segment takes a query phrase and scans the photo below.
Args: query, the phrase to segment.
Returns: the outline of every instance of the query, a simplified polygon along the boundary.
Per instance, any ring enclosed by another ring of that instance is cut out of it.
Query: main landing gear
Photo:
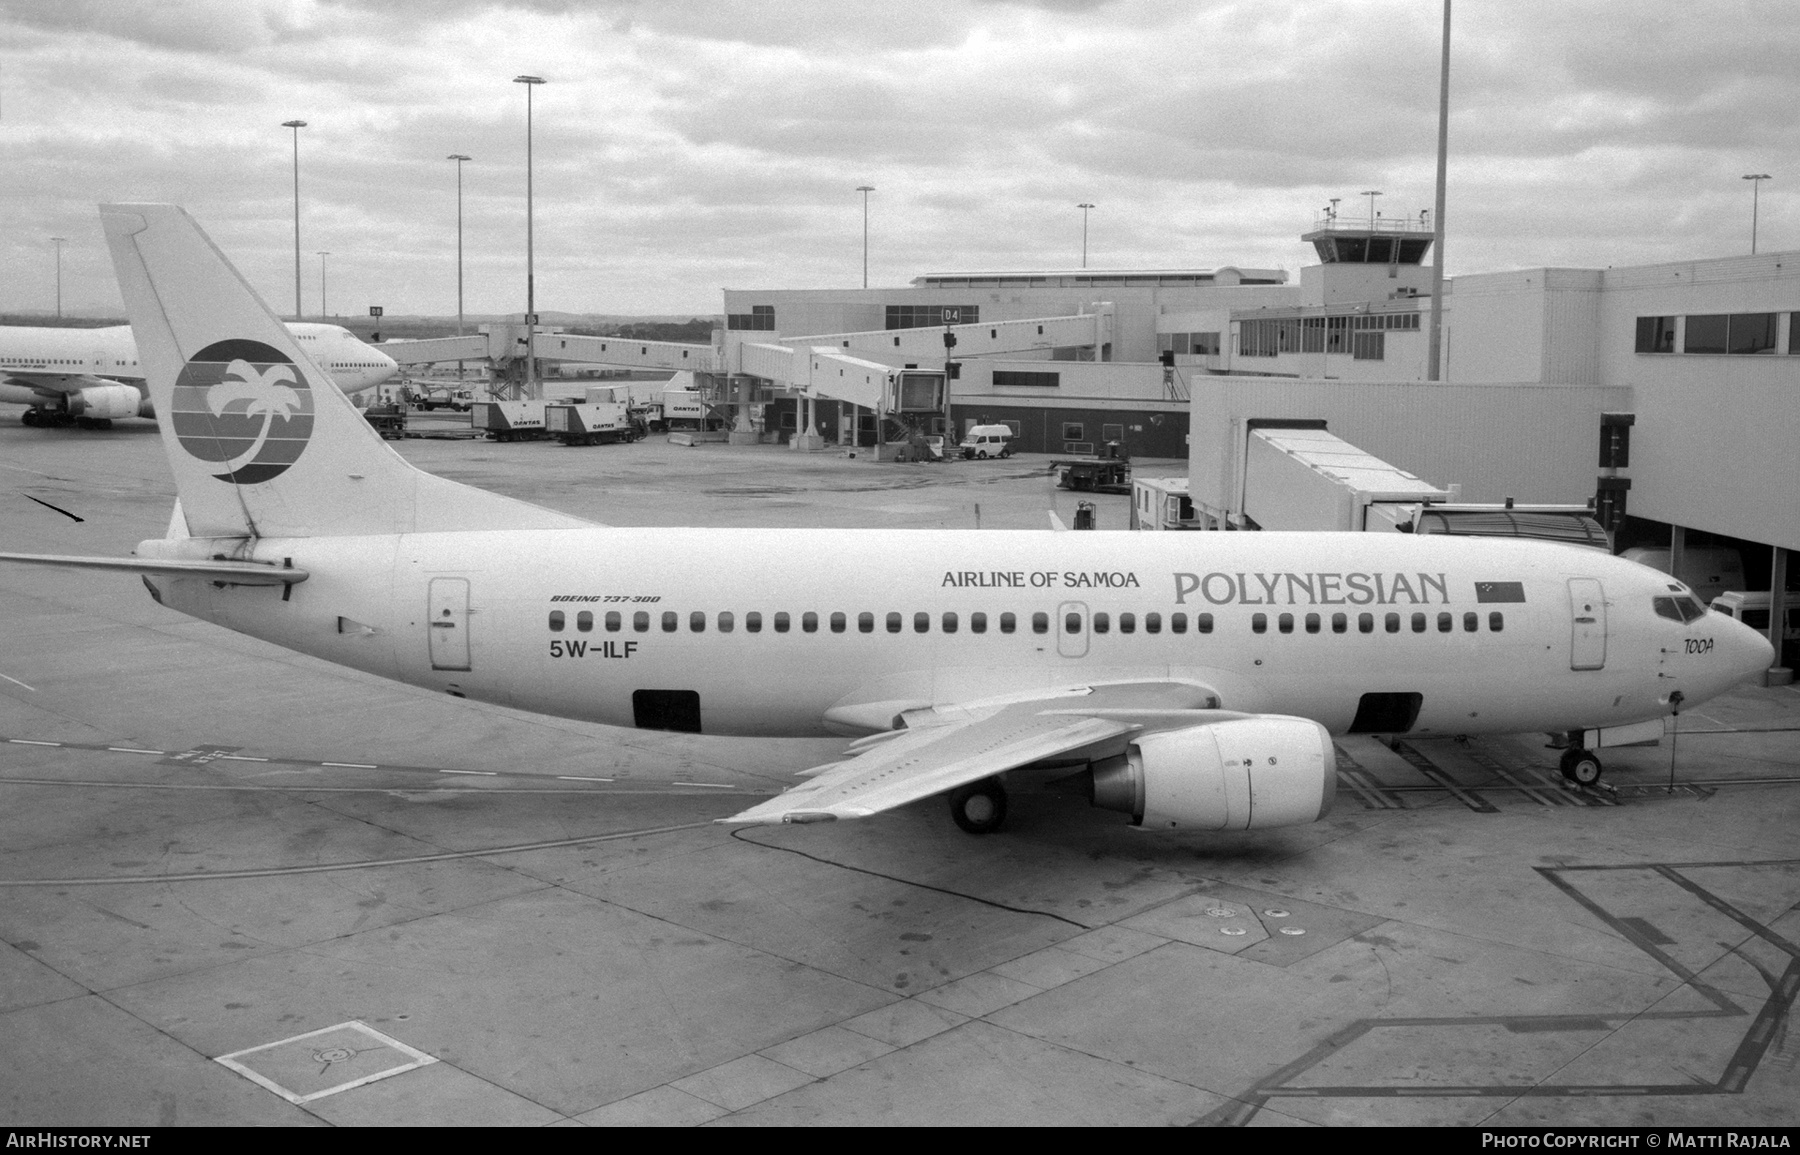
[[[956,788],[949,795],[952,818],[961,829],[972,834],[985,834],[997,831],[1003,825],[1007,811],[1007,796],[1004,786],[998,778],[991,777]]]
[[[1573,746],[1564,752],[1560,761],[1560,771],[1567,780],[1582,786],[1590,786],[1598,782],[1603,771],[1603,766],[1598,756],[1591,751],[1578,746]]]

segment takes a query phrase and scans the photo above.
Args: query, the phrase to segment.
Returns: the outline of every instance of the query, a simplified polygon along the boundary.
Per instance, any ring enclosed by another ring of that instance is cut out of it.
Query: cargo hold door
[[[466,671],[471,669],[468,630],[469,602],[469,580],[460,578],[435,578],[430,581],[428,631],[431,667],[435,670]]]
[[[1576,670],[1598,670],[1604,668],[1606,654],[1607,628],[1603,588],[1597,579],[1573,578],[1568,583],[1571,607],[1571,669]]]

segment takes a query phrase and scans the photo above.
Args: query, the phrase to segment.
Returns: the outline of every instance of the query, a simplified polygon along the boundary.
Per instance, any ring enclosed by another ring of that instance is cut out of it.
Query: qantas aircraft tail
[[[590,523],[424,473],[410,465],[389,447],[300,347],[299,343],[186,212],[173,204],[102,205],[102,219],[189,533],[196,537],[289,537],[367,535],[478,529],[567,528]]]

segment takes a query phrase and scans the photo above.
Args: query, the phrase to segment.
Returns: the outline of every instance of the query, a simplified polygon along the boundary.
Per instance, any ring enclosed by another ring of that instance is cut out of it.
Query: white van
[[[1731,617],[1766,635],[1770,624],[1771,596],[1769,591],[1728,591],[1711,600],[1710,609]],[[1786,621],[1782,637],[1789,642],[1800,641],[1800,591],[1787,593],[1785,611]]]
[[[961,455],[965,458],[987,459],[991,457],[1004,458],[1011,456],[1010,442],[1013,435],[1012,430],[1004,424],[972,425],[960,444]]]

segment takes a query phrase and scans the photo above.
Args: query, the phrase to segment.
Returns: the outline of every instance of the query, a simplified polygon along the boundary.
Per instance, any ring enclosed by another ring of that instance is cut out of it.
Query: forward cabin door
[[[471,669],[468,630],[469,602],[469,581],[461,578],[435,578],[430,581],[428,630],[431,667],[435,670],[467,671]]]
[[[1571,669],[1576,670],[1600,670],[1605,665],[1607,633],[1605,601],[1601,584],[1597,579],[1575,578],[1568,581],[1571,606]]]

